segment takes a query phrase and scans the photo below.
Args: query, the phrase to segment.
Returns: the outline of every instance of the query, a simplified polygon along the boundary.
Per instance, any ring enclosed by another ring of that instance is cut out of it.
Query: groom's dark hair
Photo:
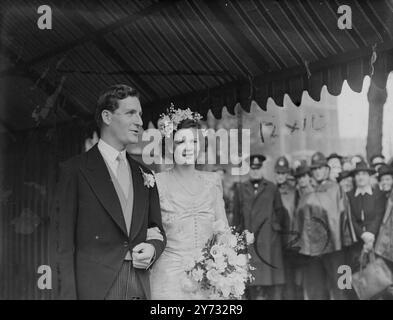
[[[102,111],[107,110],[113,112],[119,107],[118,102],[120,100],[127,98],[128,96],[135,97],[139,98],[139,94],[137,90],[129,86],[122,84],[117,84],[109,87],[103,91],[100,95],[98,99],[96,108],[95,113],[95,120],[97,125],[99,129],[101,129],[102,123]]]

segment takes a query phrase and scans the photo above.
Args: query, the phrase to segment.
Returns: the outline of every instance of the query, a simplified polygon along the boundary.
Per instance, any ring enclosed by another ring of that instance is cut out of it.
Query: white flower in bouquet
[[[213,232],[216,234],[221,234],[227,231],[228,229],[227,225],[225,223],[222,219],[220,219],[213,222]]]
[[[215,262],[211,259],[207,259],[205,262],[206,270],[209,270],[216,267],[216,266]]]
[[[192,270],[192,278],[196,281],[198,282],[202,280],[203,278],[204,271],[200,268],[199,268]]]
[[[254,238],[254,234],[249,232],[250,231],[246,230],[244,232],[247,244],[248,245],[253,244],[255,239]]]
[[[225,285],[221,287],[221,289],[222,295],[224,299],[228,299],[231,292],[231,286],[230,286],[227,284],[225,284]]]
[[[244,282],[240,281],[237,281],[233,287],[232,285],[232,292],[235,297],[239,298],[244,294],[245,290],[245,286]]]
[[[213,245],[210,250],[210,254],[213,256],[214,260],[218,259],[223,256],[223,248],[221,246],[217,245]]]
[[[233,266],[237,265],[238,257],[235,251],[231,249],[230,249],[228,250],[227,250],[226,254],[228,259],[228,263]]]
[[[212,270],[209,270],[206,274],[207,279],[213,282],[217,282],[219,280],[220,276],[219,272],[216,270],[214,269],[210,269]]]
[[[224,272],[227,266],[227,264],[224,257],[219,257],[215,259],[215,265],[216,269],[220,272]]]
[[[240,266],[246,266],[248,262],[248,260],[247,255],[243,254],[239,254],[237,257],[237,259],[236,264]]]
[[[237,246],[238,240],[236,236],[232,234],[230,234],[228,238],[228,245],[232,247],[233,248]]]

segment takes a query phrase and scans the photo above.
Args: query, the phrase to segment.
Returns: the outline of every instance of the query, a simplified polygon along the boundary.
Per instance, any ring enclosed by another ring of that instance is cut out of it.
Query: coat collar
[[[260,181],[257,189],[256,192],[253,184],[250,180],[247,181],[245,185],[246,185],[247,191],[251,193],[255,196],[256,196],[262,192],[266,186],[267,185],[267,181],[263,178],[262,177],[261,181]]]
[[[96,143],[86,154],[86,170],[81,169],[97,198],[122,231],[127,235],[127,231],[122,210],[121,205],[111,179],[108,169],[100,152]],[[147,189],[143,184],[143,178],[138,163],[127,154],[127,159],[130,165],[132,175],[134,196],[132,220],[130,232],[130,237],[131,241],[137,235],[143,220],[143,214],[147,201]]]
[[[363,188],[356,188],[356,190],[354,196],[357,197],[359,195],[363,195],[367,194],[371,195],[373,194],[372,189],[373,188],[369,185]]]

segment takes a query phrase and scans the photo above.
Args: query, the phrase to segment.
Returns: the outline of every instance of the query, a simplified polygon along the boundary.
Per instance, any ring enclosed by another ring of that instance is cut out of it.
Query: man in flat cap
[[[263,299],[278,300],[282,298],[282,288],[285,283],[285,278],[282,251],[282,234],[288,223],[288,215],[286,210],[282,203],[279,191],[275,184],[267,180],[263,176],[263,169],[262,165],[266,158],[260,154],[255,154],[250,157],[250,166],[249,179],[245,182],[235,184],[234,189],[234,225],[241,231],[246,229],[254,233],[255,239],[254,244],[249,247],[249,252],[251,256],[251,265],[256,268],[253,272],[255,279],[248,287],[248,294],[250,299]]]
[[[303,201],[299,205],[295,213],[295,225],[294,229],[299,233],[299,241],[295,244],[299,249],[299,253],[309,257],[308,262],[304,267],[303,273],[304,277],[303,281],[305,298],[311,300],[340,299],[345,299],[345,292],[338,287],[338,266],[345,264],[345,258],[343,250],[343,227],[347,220],[342,191],[336,182],[329,180],[329,168],[326,157],[320,152],[316,152],[311,159],[311,171],[315,182],[314,191],[306,195]]]

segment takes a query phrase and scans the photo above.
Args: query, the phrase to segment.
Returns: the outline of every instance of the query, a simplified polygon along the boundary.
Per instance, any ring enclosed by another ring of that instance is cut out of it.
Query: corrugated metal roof
[[[9,1],[3,3],[4,16],[1,35],[1,43],[8,58],[0,64],[0,76],[11,82],[16,73],[34,84],[41,77],[38,87],[50,95],[59,84],[63,76],[66,76],[60,95],[63,100],[63,114],[56,117],[57,121],[65,121],[79,113],[86,115],[92,114],[100,91],[108,85],[115,83],[128,83],[139,89],[145,109],[145,120],[155,120],[169,105],[171,101],[180,106],[190,106],[205,115],[209,108],[219,117],[224,105],[231,112],[238,101],[247,111],[253,98],[264,109],[268,97],[272,97],[278,105],[282,105],[284,94],[288,93],[295,103],[299,104],[303,90],[307,90],[314,99],[318,100],[322,85],[327,85],[330,93],[339,94],[344,78],[354,90],[360,91],[363,76],[371,72],[370,60],[373,45],[376,45],[377,63],[386,72],[392,69],[393,27],[393,2],[389,0],[359,1],[314,1],[310,0],[276,1],[271,0],[217,1],[199,0],[173,1],[68,1],[64,2],[46,1],[53,9],[53,30],[38,30],[36,25],[38,1]],[[14,90],[7,93],[7,109],[23,103],[23,113],[30,115],[36,106],[29,102],[29,95],[35,95],[34,90],[27,89],[20,97]],[[337,7],[342,4],[350,5],[352,12],[353,29],[341,31],[337,26]],[[33,120],[21,122],[10,113],[2,120],[17,129],[32,126]],[[47,98],[44,93],[40,102],[43,106]]]

